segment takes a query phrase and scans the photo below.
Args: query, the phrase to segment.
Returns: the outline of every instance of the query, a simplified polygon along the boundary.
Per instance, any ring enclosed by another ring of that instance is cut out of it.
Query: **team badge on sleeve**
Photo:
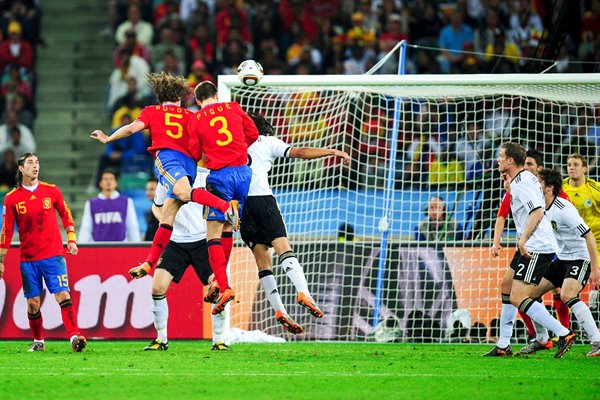
[[[44,197],[42,201],[43,203],[43,208],[46,209],[50,209],[52,205],[52,203],[51,198],[47,197],[45,199]]]

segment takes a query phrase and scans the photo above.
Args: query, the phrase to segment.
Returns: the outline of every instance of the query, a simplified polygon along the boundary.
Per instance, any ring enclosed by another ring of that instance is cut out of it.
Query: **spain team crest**
[[[45,199],[44,197],[42,201],[43,203],[43,208],[46,209],[50,209],[52,205],[52,203],[51,198],[47,197]]]

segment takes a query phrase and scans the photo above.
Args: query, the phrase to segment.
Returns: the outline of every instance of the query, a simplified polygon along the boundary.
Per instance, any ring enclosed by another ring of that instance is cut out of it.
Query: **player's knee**
[[[573,290],[570,290],[566,289],[568,290],[563,290],[561,293],[560,298],[562,302],[568,305],[570,303],[574,304],[575,303],[579,300],[578,293]]]
[[[501,286],[501,292],[504,293],[511,293],[512,283],[510,280],[506,280],[506,279],[502,281]]]
[[[33,298],[28,298],[27,301],[27,305],[28,313],[32,314],[37,313],[40,309],[41,305],[41,301],[39,297],[35,297]]]
[[[165,295],[168,288],[169,287],[163,284],[159,283],[154,284],[153,282],[152,289],[152,295],[153,297],[158,296],[163,296]]]

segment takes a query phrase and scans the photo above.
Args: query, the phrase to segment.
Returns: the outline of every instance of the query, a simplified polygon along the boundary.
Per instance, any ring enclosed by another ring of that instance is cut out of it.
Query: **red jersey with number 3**
[[[43,182],[39,182],[38,186],[33,192],[21,187],[16,188],[6,195],[3,210],[3,223],[0,240],[0,248],[9,249],[14,232],[14,225],[16,220],[20,242],[21,261],[35,261],[57,256],[63,256],[65,252],[56,216],[57,211],[65,228],[74,224],[70,210],[59,189],[54,185]]]
[[[499,209],[496,216],[501,217],[508,218],[508,217],[510,213],[510,194],[506,192],[503,198]],[[558,195],[560,197],[570,201],[569,196],[561,189]]]
[[[204,107],[196,113],[190,121],[188,129],[191,136],[197,135],[201,148],[205,155],[207,169],[220,169],[225,167],[245,165],[248,161],[248,147],[258,139],[258,131],[253,121],[237,102],[219,102]]]
[[[149,129],[151,138],[151,144],[148,150],[154,157],[160,149],[169,149],[176,150],[193,158],[196,160],[200,159],[200,150],[195,140],[191,140],[187,130],[187,126],[189,121],[194,114],[188,110],[182,107],[173,105],[155,105],[145,107],[136,119],[144,123],[145,129]]]

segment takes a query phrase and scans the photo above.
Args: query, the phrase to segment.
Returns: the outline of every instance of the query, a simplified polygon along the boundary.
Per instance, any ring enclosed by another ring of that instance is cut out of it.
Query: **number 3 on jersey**
[[[210,120],[209,126],[214,127],[216,123],[221,123],[221,128],[217,132],[226,136],[226,140],[217,140],[216,143],[219,146],[225,146],[229,144],[233,141],[233,137],[232,133],[228,130],[228,126],[227,119],[221,115]]]

